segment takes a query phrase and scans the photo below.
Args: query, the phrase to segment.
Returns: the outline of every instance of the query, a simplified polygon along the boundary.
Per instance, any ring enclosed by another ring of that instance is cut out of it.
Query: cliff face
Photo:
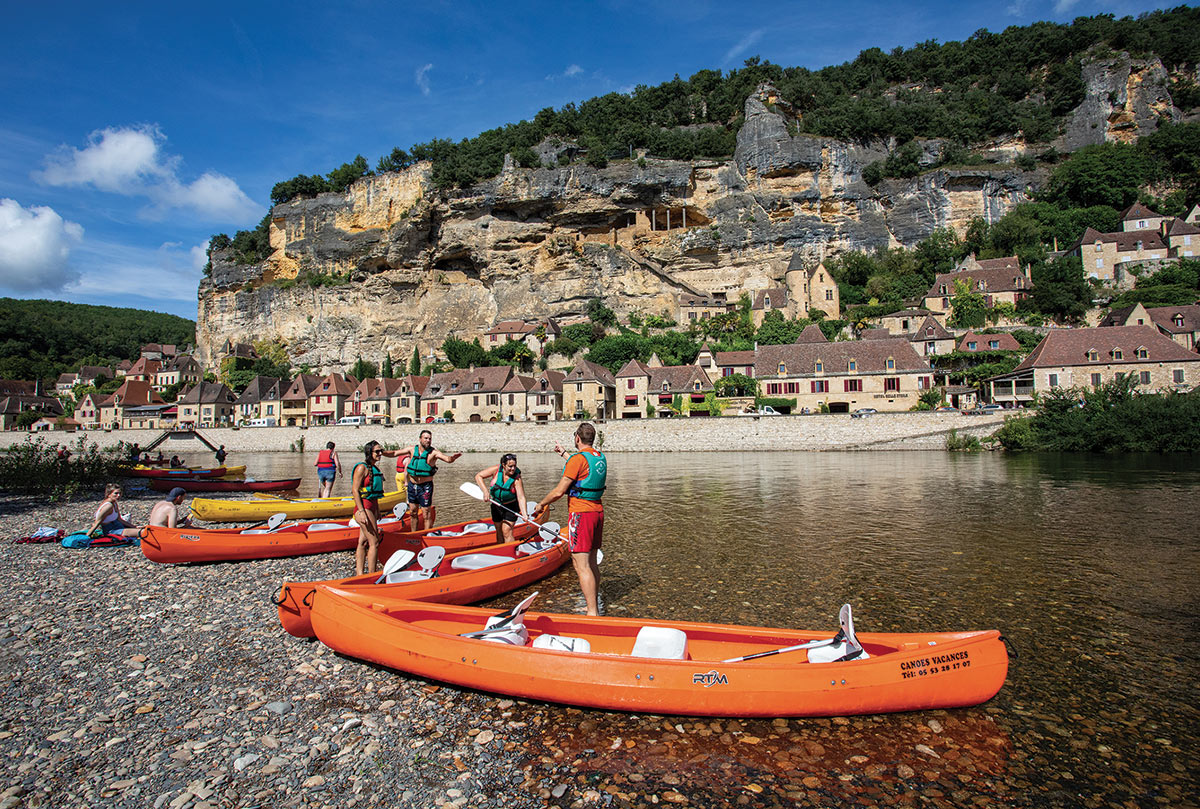
[[[782,285],[785,270],[796,251],[811,265],[839,251],[914,245],[936,228],[950,227],[962,233],[974,216],[993,222],[1025,198],[1040,177],[1008,168],[930,171],[910,180],[886,180],[872,188],[862,180],[863,167],[886,156],[886,145],[864,146],[788,132],[788,110],[767,87],[749,99],[734,158],[729,162],[621,161],[601,170],[577,164],[548,170],[507,167],[498,177],[467,190],[446,192],[431,187],[428,165],[357,181],[348,191],[275,206],[271,224],[272,255],[260,265],[236,265],[227,254],[213,252],[213,273],[200,284],[197,337],[202,358],[211,366],[223,341],[282,340],[296,364],[305,363],[320,371],[344,368],[357,358],[407,360],[415,346],[426,356],[450,335],[471,340],[500,320],[580,315],[590,298],[599,297],[622,317],[631,311],[674,316],[678,294],[727,290],[735,300],[740,291]],[[1138,111],[1144,85],[1127,78],[1124,106]],[[341,276],[342,284],[313,286],[307,279],[313,274]],[[927,163],[936,162],[939,143],[925,143]],[[1000,144],[995,153],[1010,156],[1021,144]],[[1100,113],[1081,109],[1078,120],[1092,121]]]

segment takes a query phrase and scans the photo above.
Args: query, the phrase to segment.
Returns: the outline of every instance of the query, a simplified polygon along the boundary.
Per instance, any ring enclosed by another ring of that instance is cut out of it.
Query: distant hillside
[[[110,365],[125,359],[135,360],[142,345],[152,342],[191,346],[195,341],[195,322],[177,316],[134,309],[69,303],[59,301],[0,298],[0,379],[52,380],[62,373],[76,370],[80,364]]]

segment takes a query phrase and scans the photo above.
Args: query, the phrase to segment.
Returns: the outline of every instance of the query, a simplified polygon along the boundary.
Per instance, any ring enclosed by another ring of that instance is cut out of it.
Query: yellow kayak
[[[234,500],[196,497],[191,502],[191,509],[194,516],[200,520],[216,522],[236,522],[264,520],[277,513],[283,513],[292,519],[315,519],[348,516],[352,515],[354,508],[353,497],[300,499],[272,498],[258,498],[246,500]],[[383,495],[378,502],[381,513],[386,513],[405,500],[405,491],[394,491]]]

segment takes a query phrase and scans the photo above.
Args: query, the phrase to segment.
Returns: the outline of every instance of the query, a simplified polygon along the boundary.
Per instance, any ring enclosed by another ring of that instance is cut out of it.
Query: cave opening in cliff
[[[434,266],[435,270],[442,272],[460,272],[466,277],[478,280],[480,276],[480,270],[469,254],[464,253],[445,257],[437,261]]]

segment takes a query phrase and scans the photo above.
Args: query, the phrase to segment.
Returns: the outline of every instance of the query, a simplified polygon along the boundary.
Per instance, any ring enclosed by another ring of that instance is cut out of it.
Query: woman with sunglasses
[[[527,511],[527,503],[522,481],[515,454],[507,453],[502,456],[499,464],[482,470],[475,475],[475,481],[480,490],[488,489],[491,502],[491,517],[496,530],[496,542],[514,542],[513,531],[518,515],[525,516]],[[490,486],[485,482],[490,479]]]
[[[377,441],[370,441],[364,447],[364,461],[356,464],[352,472],[352,489],[355,508],[354,519],[359,525],[360,535],[355,558],[356,576],[376,572],[378,549],[380,539],[378,526],[379,512],[378,502],[384,493],[383,474],[375,464],[384,452]]]

